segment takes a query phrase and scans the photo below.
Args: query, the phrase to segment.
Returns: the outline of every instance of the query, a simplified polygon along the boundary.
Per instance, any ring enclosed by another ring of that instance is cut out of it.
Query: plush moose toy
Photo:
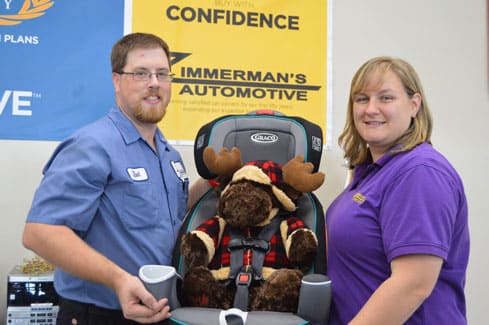
[[[283,167],[271,161],[253,161],[243,165],[239,149],[234,148],[230,151],[224,148],[217,155],[211,147],[207,147],[203,154],[204,162],[208,169],[227,182],[222,186],[217,209],[217,215],[206,220],[199,227],[183,236],[181,244],[181,253],[188,270],[184,276],[182,288],[183,298],[189,305],[225,309],[236,307],[246,310],[263,310],[289,312],[296,312],[302,275],[311,267],[317,253],[317,240],[314,232],[307,228],[303,221],[294,215],[296,207],[295,203],[303,193],[315,190],[324,183],[324,173],[313,173],[313,164],[303,162],[303,156],[298,156],[286,163]]]

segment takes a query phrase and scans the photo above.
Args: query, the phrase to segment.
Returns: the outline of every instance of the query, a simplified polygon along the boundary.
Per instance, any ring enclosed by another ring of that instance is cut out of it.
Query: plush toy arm
[[[207,266],[214,256],[216,247],[218,246],[222,235],[222,230],[224,227],[224,221],[220,218],[216,216],[207,220],[194,230],[189,233],[185,234],[182,238],[180,250],[185,264],[188,268],[198,266]]]
[[[209,259],[209,255],[206,246],[203,241],[199,238],[197,234],[193,233],[186,233],[182,239],[181,246],[181,254],[188,269],[198,266],[207,266]]]
[[[301,228],[293,232],[287,241],[290,241],[290,245],[288,251],[288,257],[290,262],[293,267],[296,267],[305,272],[310,269],[316,257],[318,245],[316,235],[309,229],[305,228]]]
[[[298,268],[304,272],[306,272],[312,265],[317,253],[318,242],[315,233],[304,224],[303,220],[294,216],[290,216],[286,220],[282,221],[280,228],[282,239],[283,239],[287,256],[292,267]]]

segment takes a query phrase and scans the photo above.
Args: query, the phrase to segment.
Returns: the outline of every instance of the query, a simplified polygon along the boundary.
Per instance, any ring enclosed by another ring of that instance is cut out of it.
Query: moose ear
[[[222,148],[217,155],[212,147],[209,146],[204,149],[203,155],[203,159],[204,163],[209,170],[215,174],[222,176],[226,176],[231,177],[234,173],[237,170],[243,166],[241,159],[241,154],[238,148],[233,147],[229,153],[228,148]]]
[[[292,159],[284,165],[282,169],[283,175],[283,181],[292,187],[296,190],[304,193],[313,191],[320,187],[323,183],[325,178],[325,174],[321,172],[313,173],[312,172],[314,168],[313,164],[309,162],[305,163],[302,154]]]

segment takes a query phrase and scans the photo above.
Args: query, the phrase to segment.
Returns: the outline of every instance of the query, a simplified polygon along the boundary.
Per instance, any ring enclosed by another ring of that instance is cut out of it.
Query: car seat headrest
[[[256,111],[246,114],[228,115],[217,118],[201,127],[196,136],[194,148],[194,157],[198,174],[206,179],[211,179],[217,176],[208,170],[203,161],[203,151],[208,146],[213,147],[216,152],[225,147],[229,150],[236,146],[240,150],[243,163],[256,160],[272,160],[279,164],[284,164],[296,156],[302,154],[305,162],[311,162],[314,166],[313,172],[318,172],[322,151],[323,141],[321,128],[317,125],[300,117],[288,116],[276,111]]]

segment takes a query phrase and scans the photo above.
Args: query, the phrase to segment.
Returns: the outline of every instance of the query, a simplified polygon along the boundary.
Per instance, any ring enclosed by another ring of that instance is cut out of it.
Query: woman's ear
[[[417,93],[416,93],[411,97],[411,101],[413,105],[412,118],[415,118],[420,108],[422,103],[422,99],[421,94]]]

